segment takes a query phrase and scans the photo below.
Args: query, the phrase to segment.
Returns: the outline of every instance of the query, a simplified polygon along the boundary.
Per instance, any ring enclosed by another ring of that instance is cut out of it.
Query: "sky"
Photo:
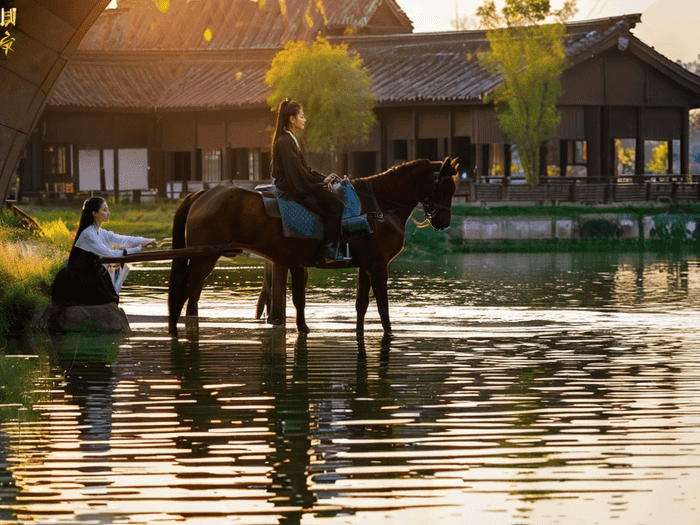
[[[680,60],[686,62],[697,60],[700,52],[700,8],[698,0],[577,0],[578,13],[573,20],[582,20],[634,13],[642,13],[642,21],[633,31],[636,36],[672,60]],[[455,12],[461,17],[466,16],[476,24],[475,11],[485,0],[396,0],[412,21],[416,32],[452,31],[451,20],[456,19]],[[559,9],[565,0],[551,0],[552,9]],[[496,0],[496,5],[500,8],[505,4],[505,0]],[[647,16],[643,15],[646,9]]]

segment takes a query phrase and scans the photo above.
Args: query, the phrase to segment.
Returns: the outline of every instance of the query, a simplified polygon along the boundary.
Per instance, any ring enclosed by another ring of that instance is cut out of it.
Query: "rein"
[[[419,223],[414,217],[412,212],[410,218],[414,223],[417,229],[422,229],[427,227],[431,225],[430,219],[426,217],[423,221]]]
[[[431,224],[431,219],[438,209],[448,209],[451,207],[433,202],[431,198],[438,191],[439,183],[439,176],[436,175],[433,181],[433,185],[430,194],[426,197],[417,201],[423,206],[423,211],[426,219],[420,223],[415,220],[412,212],[410,217],[418,228],[425,228]],[[369,192],[361,191],[356,186],[355,191],[359,194],[369,197],[371,199],[376,211],[370,211],[367,213],[373,215],[383,222],[385,214],[394,214],[399,208],[414,210],[416,206],[411,206],[391,200],[382,196],[382,200],[395,207],[383,212],[381,210],[373,189],[372,181],[367,181]]]

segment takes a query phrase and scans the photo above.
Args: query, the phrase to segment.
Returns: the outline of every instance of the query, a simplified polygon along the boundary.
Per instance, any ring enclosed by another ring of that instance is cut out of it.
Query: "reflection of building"
[[[362,56],[375,84],[378,123],[366,144],[352,146],[344,159],[345,171],[361,177],[385,169],[398,161],[422,157],[438,159],[448,155],[459,156],[470,175],[510,174],[511,150],[498,126],[492,108],[483,102],[483,95],[498,84],[476,63],[475,54],[487,45],[484,31],[426,34],[411,34],[412,24],[393,0],[321,2],[239,2],[212,2],[209,11],[202,13],[200,3],[177,3],[163,13],[149,2],[121,2],[118,9],[105,11],[94,24],[56,82],[39,125],[30,142],[22,169],[22,191],[26,194],[73,185],[76,190],[124,190],[154,188],[163,196],[188,181],[187,190],[222,181],[266,179],[272,114],[265,100],[268,90],[263,78],[274,55],[288,39],[309,40],[321,32],[333,43],[344,41]],[[549,144],[546,163],[565,173],[612,176],[616,169],[614,146],[616,139],[635,139],[635,173],[645,173],[644,141],[663,141],[681,157],[676,172],[688,173],[688,109],[700,106],[700,79],[662,56],[628,33],[639,20],[639,14],[570,24],[567,51],[572,65],[563,76],[564,94],[560,100],[562,122],[557,139]],[[331,159],[318,156],[310,162],[325,171]]]

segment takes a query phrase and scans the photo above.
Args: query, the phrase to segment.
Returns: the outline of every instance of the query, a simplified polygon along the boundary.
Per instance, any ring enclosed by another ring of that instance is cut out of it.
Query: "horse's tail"
[[[170,335],[177,336],[177,322],[188,295],[189,259],[183,258],[173,259],[171,268],[168,297],[168,309],[169,313],[168,322],[168,328]],[[173,219],[172,246],[173,249],[186,248],[186,240],[185,235],[187,219],[190,208],[195,201],[203,193],[203,189],[186,196],[178,208]]]

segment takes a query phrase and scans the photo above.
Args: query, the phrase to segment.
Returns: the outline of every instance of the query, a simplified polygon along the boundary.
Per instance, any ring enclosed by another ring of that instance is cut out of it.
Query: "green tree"
[[[275,110],[281,100],[288,98],[298,101],[303,107],[309,121],[305,130],[299,136],[309,151],[319,153],[331,150],[334,170],[339,171],[339,155],[350,143],[360,143],[366,141],[370,130],[376,121],[373,109],[375,102],[371,79],[358,54],[349,53],[346,44],[332,45],[324,38],[318,37],[312,44],[290,41],[274,58],[265,79],[272,90],[266,101]]]
[[[502,80],[498,87],[485,98],[486,102],[493,102],[499,123],[504,132],[517,147],[528,184],[533,185],[539,183],[541,145],[554,137],[561,118],[556,106],[557,99],[562,92],[560,78],[566,63],[563,41],[566,35],[565,21],[576,13],[575,0],[565,2],[561,10],[552,11],[549,0],[506,0],[506,4],[499,14],[493,0],[488,0],[476,11],[482,26],[488,30],[486,34],[490,44],[490,50],[479,55],[479,62],[488,72]],[[545,23],[552,18],[556,19],[556,23]]]
[[[652,150],[652,157],[647,164],[646,168],[649,173],[659,174],[663,174],[667,173],[668,167],[668,142],[662,142]]]

